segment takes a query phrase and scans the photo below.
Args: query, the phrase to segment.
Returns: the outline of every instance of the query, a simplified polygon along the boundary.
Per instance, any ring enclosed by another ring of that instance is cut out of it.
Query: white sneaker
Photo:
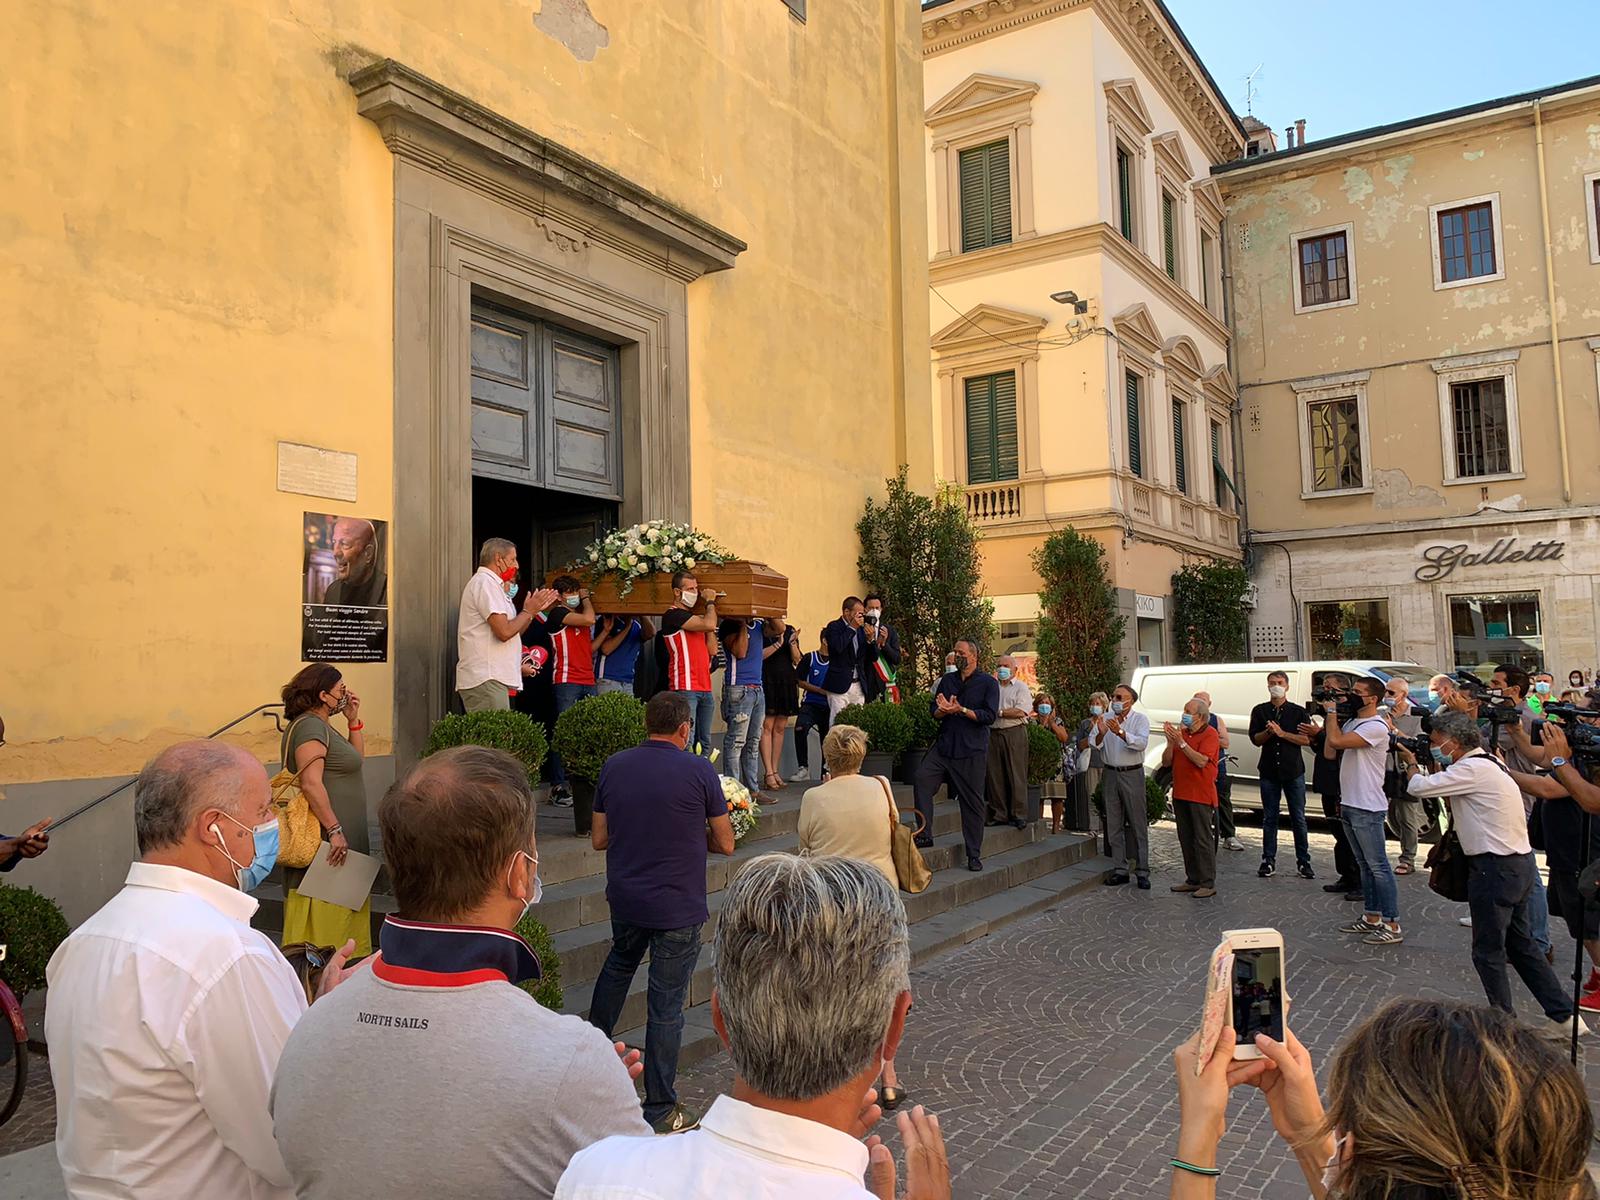
[[[1472,918],[1469,916],[1458,918],[1458,923],[1462,926],[1468,928],[1472,928]]]
[[[1580,1038],[1588,1036],[1593,1032],[1580,1015],[1576,1014],[1569,1020],[1548,1020],[1540,1024],[1539,1030],[1543,1036],[1552,1041],[1559,1042],[1569,1041],[1572,1037],[1574,1022]]]
[[[1226,848],[1231,851],[1244,851],[1246,848],[1244,843],[1236,837],[1231,837],[1225,840],[1224,844]]]
[[[789,782],[799,782],[808,781],[811,777],[809,768],[801,768],[789,777]]]

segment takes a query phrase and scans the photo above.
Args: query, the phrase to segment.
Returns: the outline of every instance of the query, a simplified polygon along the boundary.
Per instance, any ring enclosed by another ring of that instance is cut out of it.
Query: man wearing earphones
[[[290,1179],[274,1140],[266,1101],[281,1049],[308,1004],[300,983],[276,945],[249,925],[258,903],[242,889],[269,872],[277,851],[277,830],[265,769],[246,751],[213,740],[175,744],[148,763],[134,784],[134,822],[141,858],[131,865],[124,888],[61,944],[47,968],[48,992],[45,1027],[58,1110],[56,1148],[68,1196],[107,1195],[153,1200],[159,1197],[249,1196],[257,1200],[290,1200]],[[353,943],[346,943],[324,970],[319,997],[344,980]]]

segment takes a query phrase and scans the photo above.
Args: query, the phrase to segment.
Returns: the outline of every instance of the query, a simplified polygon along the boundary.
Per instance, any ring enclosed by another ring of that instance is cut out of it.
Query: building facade
[[[1258,590],[1251,645],[1257,658],[1393,657],[1447,670],[1510,661],[1564,675],[1574,667],[1593,674],[1600,601],[1600,290],[1600,151],[1593,135],[1600,80],[1592,80],[1288,149],[1220,167],[1215,175],[1227,201],[1251,568]]]
[[[816,630],[858,584],[854,525],[866,496],[905,463],[918,486],[931,485],[933,445],[927,387],[920,20],[914,0],[808,5],[802,0],[454,0],[368,0],[308,8],[272,0],[227,0],[196,15],[184,6],[35,5],[12,20],[11,98],[25,116],[0,143],[5,363],[6,652],[0,662],[2,829],[61,814],[125,778],[165,744],[203,734],[270,700],[302,663],[309,626],[339,552],[332,517],[348,517],[387,579],[387,634],[364,640],[346,675],[364,701],[371,792],[414,754],[453,691],[454,608],[483,536],[515,539],[528,581],[606,527],[656,517],[690,521],[738,552],[789,574],[794,623]],[[128,793],[68,825],[26,876],[79,920],[118,885],[134,852]],[[270,762],[279,737],[260,716],[229,734]]]
[[[1223,202],[1209,169],[1244,152],[1244,131],[1163,6],[1152,0],[935,0],[922,8],[935,472],[966,490],[969,511],[983,528],[984,577],[1007,648],[1029,649],[1038,612],[1038,580],[1029,557],[1051,530],[1070,525],[1101,542],[1127,623],[1124,663],[1161,663],[1172,653],[1174,634],[1167,616],[1173,572],[1190,560],[1239,556],[1239,520],[1231,487],[1234,397],[1222,289]]]

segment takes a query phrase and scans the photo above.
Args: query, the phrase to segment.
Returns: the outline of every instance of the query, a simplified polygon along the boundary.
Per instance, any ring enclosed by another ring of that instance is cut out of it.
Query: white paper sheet
[[[323,841],[297,890],[303,896],[343,907],[352,911],[359,910],[367,901],[380,866],[379,859],[350,850],[343,864],[336,868],[328,863],[329,843]]]

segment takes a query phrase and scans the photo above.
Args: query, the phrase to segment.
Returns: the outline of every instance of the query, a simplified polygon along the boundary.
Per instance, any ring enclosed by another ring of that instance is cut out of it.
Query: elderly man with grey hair
[[[1528,903],[1538,872],[1528,837],[1521,792],[1506,766],[1483,749],[1478,723],[1466,714],[1442,709],[1431,717],[1429,738],[1432,756],[1438,769],[1428,775],[1420,774],[1414,753],[1402,746],[1398,751],[1406,772],[1408,793],[1415,798],[1435,797],[1447,800],[1468,868],[1468,901],[1472,919],[1472,957],[1490,1004],[1508,1013],[1515,1013],[1506,968],[1508,959],[1550,1020],[1544,1031],[1553,1038],[1568,1038],[1576,1021],[1580,1032],[1588,1032],[1549,964],[1533,940]]]
[[[517,579],[519,568],[516,545],[505,538],[488,538],[480,549],[478,569],[464,588],[458,611],[458,658],[455,687],[466,712],[510,710],[510,697],[522,688],[524,676],[520,636],[553,605],[560,594],[552,589],[532,589],[525,595],[520,614],[512,602],[520,587]]]
[[[555,1200],[676,1200],[723,1195],[753,1200],[895,1200],[896,1168],[890,1152],[877,1138],[859,1139],[879,1114],[871,1084],[900,1041],[910,1005],[907,921],[898,893],[877,868],[852,859],[769,854],[752,860],[728,889],[715,940],[715,976],[711,1004],[713,1024],[736,1066],[732,1094],[718,1097],[696,1131],[662,1139],[609,1138],[577,1154],[556,1189]],[[949,1200],[949,1173],[938,1120],[919,1107],[898,1116],[906,1154],[907,1200]]]
[[[986,772],[987,826],[1009,824],[1022,829],[1030,816],[1027,792],[1028,757],[1028,724],[1032,716],[1033,696],[1028,684],[1018,677],[1016,659],[1008,654],[996,659],[996,677],[999,688],[999,710],[992,725]]]
[[[249,926],[258,902],[241,890],[243,880],[276,857],[277,828],[265,771],[246,751],[220,743],[199,740],[170,747],[145,766],[135,783],[134,820],[141,858],[131,865],[124,889],[65,940],[49,962],[45,1026],[57,1103],[56,1148],[68,1196],[144,1200],[213,1196],[287,1200],[294,1194],[274,1138],[267,1100],[281,1050],[308,1002],[294,971],[269,939]],[[345,977],[350,942],[330,960],[321,984],[324,994]]]

